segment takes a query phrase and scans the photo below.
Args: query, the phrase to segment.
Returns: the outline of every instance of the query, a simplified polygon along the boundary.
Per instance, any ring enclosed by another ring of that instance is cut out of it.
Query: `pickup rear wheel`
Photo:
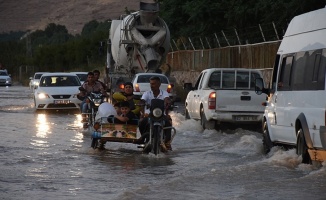
[[[204,109],[202,106],[201,111],[201,115],[200,113],[201,119],[201,124],[204,130],[205,129],[214,129],[215,127],[215,121],[211,120],[209,121],[208,122],[204,113]]]
[[[265,154],[269,153],[271,149],[274,145],[270,138],[270,135],[268,129],[267,123],[268,122],[264,121],[263,128],[263,142],[264,152]]]
[[[312,162],[310,156],[308,152],[308,148],[305,140],[304,133],[301,127],[297,132],[297,142],[296,151],[297,155],[301,155],[302,157],[302,163],[309,164],[313,163]]]

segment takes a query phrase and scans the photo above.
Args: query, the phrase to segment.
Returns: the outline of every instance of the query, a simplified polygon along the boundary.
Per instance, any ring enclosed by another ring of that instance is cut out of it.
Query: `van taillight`
[[[172,89],[172,87],[170,83],[167,88],[167,92],[170,93]]]
[[[212,92],[209,94],[208,101],[208,109],[215,109],[216,107],[216,92]]]
[[[139,85],[137,82],[135,85],[135,92],[140,92]]]

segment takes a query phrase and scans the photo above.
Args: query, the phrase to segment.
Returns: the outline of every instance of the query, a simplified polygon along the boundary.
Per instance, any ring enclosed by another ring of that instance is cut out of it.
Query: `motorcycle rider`
[[[97,81],[95,81],[94,74],[93,72],[88,72],[87,77],[87,81],[85,81],[81,87],[83,88],[77,96],[78,96],[78,98],[82,100],[80,108],[82,113],[86,113],[87,111],[87,105],[86,100],[87,95],[90,95],[91,92],[99,93],[99,92],[103,94],[103,96],[107,96],[107,94],[103,87],[101,83]],[[83,122],[87,121],[86,119],[86,115],[83,115]]]
[[[100,82],[105,91],[106,91],[106,86],[104,82],[103,84],[103,82],[99,80],[100,76],[100,71],[96,69],[97,70],[93,70],[94,76],[95,81]]]
[[[167,108],[170,106],[171,102],[169,95],[166,91],[160,89],[161,81],[159,77],[155,76],[154,76],[150,78],[150,84],[151,90],[147,91],[142,95],[141,99],[145,104],[146,105],[150,105],[152,99],[160,99],[164,100],[165,106]],[[149,131],[148,116],[151,110],[148,108],[143,110],[142,114],[142,118],[139,124],[139,130],[142,136],[135,142],[139,144],[140,144],[144,143],[145,139],[148,141],[148,134],[144,134]],[[171,143],[171,129],[168,129],[164,130],[164,140],[165,148],[168,150],[172,150]],[[165,127],[169,127],[172,126],[172,120],[169,115],[168,116],[166,112],[165,115]]]

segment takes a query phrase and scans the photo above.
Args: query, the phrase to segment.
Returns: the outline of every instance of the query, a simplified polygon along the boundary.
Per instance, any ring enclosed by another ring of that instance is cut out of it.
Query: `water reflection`
[[[39,148],[44,148],[49,147],[48,141],[44,139],[48,138],[48,134],[52,132],[50,132],[50,127],[45,114],[37,114],[36,127],[36,137],[37,139],[32,140],[31,145],[32,145]]]
[[[37,130],[36,135],[38,138],[46,138],[48,133],[50,133],[50,128],[45,114],[37,114],[37,119],[36,126]]]

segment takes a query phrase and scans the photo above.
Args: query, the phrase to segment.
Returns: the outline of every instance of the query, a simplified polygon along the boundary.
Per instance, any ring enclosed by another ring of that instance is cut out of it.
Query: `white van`
[[[264,88],[263,83],[261,79],[256,79],[256,94],[266,93],[268,97],[266,104],[263,120],[263,146],[267,154],[274,145],[282,145],[295,147],[298,155],[302,155],[302,163],[311,163],[311,161],[322,161],[326,160],[326,131],[325,127],[326,119],[326,102],[325,79],[326,57],[326,8],[317,10],[294,17],[290,23],[278,50],[274,67],[271,83],[269,88]]]

